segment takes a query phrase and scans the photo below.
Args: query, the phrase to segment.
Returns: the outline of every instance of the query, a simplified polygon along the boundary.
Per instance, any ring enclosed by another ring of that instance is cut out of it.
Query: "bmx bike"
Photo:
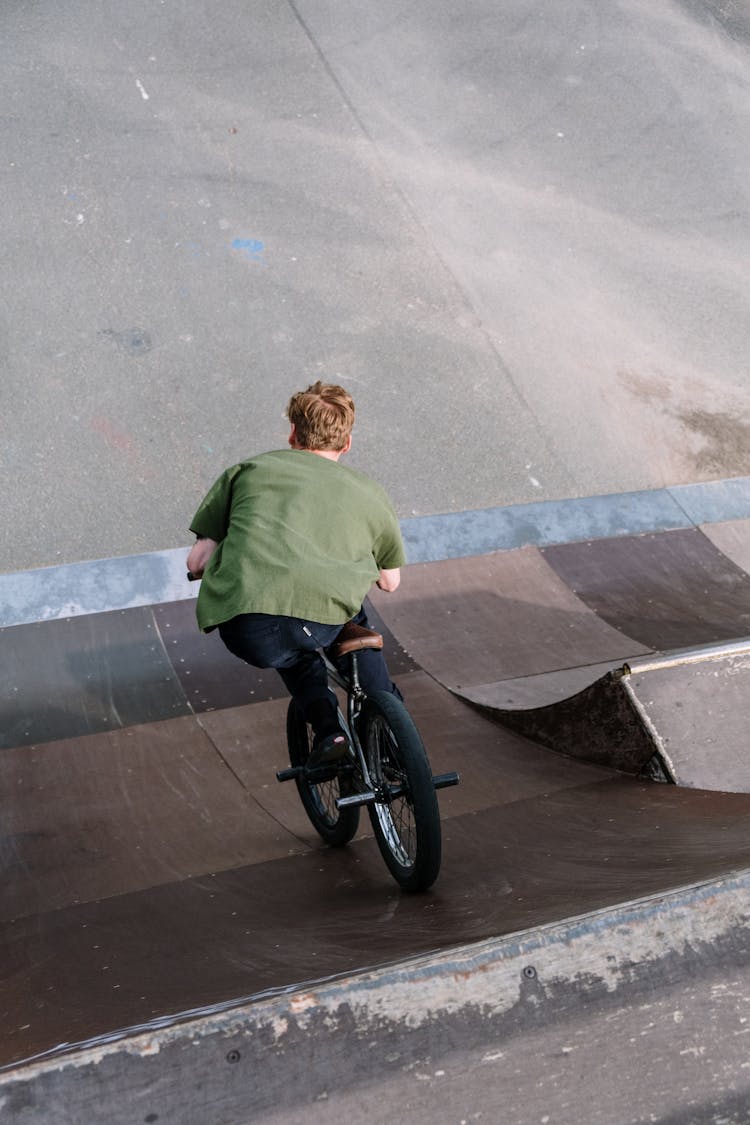
[[[366,694],[359,680],[358,653],[365,649],[382,649],[383,637],[373,630],[349,622],[323,654],[330,682],[346,695],[346,716],[339,707],[339,721],[349,737],[351,753],[340,761],[313,769],[306,765],[312,746],[312,733],[295,701],[291,699],[287,713],[286,730],[291,767],[277,771],[278,781],[294,780],[306,814],[324,842],[337,847],[347,844],[357,832],[361,806],[367,808],[378,847],[391,874],[402,889],[413,892],[426,890],[435,882],[441,866],[441,826],[436,790],[459,783],[456,771],[433,776],[423,742],[402,700],[385,690]]]

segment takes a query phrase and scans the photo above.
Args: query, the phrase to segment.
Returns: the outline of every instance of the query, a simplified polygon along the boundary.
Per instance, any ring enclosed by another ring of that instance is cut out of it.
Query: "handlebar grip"
[[[200,580],[202,576],[197,575],[190,571],[187,571],[187,580],[191,582]]]

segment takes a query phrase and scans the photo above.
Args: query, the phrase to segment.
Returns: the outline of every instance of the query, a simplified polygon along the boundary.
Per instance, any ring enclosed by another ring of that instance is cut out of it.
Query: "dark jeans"
[[[328,687],[326,667],[317,649],[326,648],[334,642],[344,625],[328,625],[291,617],[251,613],[240,615],[218,626],[219,633],[228,650],[252,666],[263,668],[275,668],[317,735],[327,734],[337,728],[335,693]],[[360,681],[366,692],[380,690],[400,694],[391,680],[382,652],[377,650],[361,650],[358,655]],[[370,627],[363,607],[353,620],[357,624]]]

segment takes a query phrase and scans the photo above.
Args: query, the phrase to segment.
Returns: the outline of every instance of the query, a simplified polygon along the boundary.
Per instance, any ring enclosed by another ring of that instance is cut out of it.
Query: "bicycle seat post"
[[[359,677],[358,660],[358,654],[354,651],[350,653],[350,673],[349,677],[351,692],[353,696],[358,697],[363,695]]]
[[[364,692],[361,685],[357,660],[357,655],[360,650],[369,649],[380,650],[383,646],[383,637],[375,631],[350,622],[342,628],[336,641],[327,650],[330,658],[334,663],[346,655],[351,656],[348,694],[350,711],[358,710],[364,697]]]

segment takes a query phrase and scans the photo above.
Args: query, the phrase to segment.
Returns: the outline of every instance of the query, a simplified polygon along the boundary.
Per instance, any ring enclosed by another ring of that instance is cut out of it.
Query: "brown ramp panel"
[[[220,737],[241,708],[212,714],[210,731],[197,718],[188,716],[29,747],[20,747],[0,753],[0,792],[13,797],[4,801],[0,853],[4,876],[0,896],[0,925],[27,916],[42,917],[76,904],[112,898],[248,862],[249,855],[259,862],[307,850],[305,819],[300,804],[287,801],[288,815],[256,799],[231,766],[231,748]],[[275,728],[282,731],[286,704],[265,703],[243,744],[245,771],[251,772],[255,754],[262,750],[270,714]]]
[[[189,713],[189,704],[162,643],[149,606],[4,628],[0,632],[3,655],[3,690],[0,702],[0,749],[92,734]]]
[[[743,570],[750,573],[750,519],[739,519],[701,526],[702,533],[724,554]]]
[[[371,596],[375,608],[409,654],[426,671],[450,689],[476,701],[494,702],[508,694],[503,683],[534,677],[536,695],[559,697],[561,673],[568,694],[595,679],[604,669],[650,651],[649,647],[624,635],[577,598],[534,546],[484,555],[408,566],[398,593],[394,596],[375,591]],[[571,677],[571,669],[581,670]]]
[[[654,651],[666,651],[750,636],[750,577],[695,528],[653,534],[555,546],[543,549],[543,556],[567,586],[605,622]]]

